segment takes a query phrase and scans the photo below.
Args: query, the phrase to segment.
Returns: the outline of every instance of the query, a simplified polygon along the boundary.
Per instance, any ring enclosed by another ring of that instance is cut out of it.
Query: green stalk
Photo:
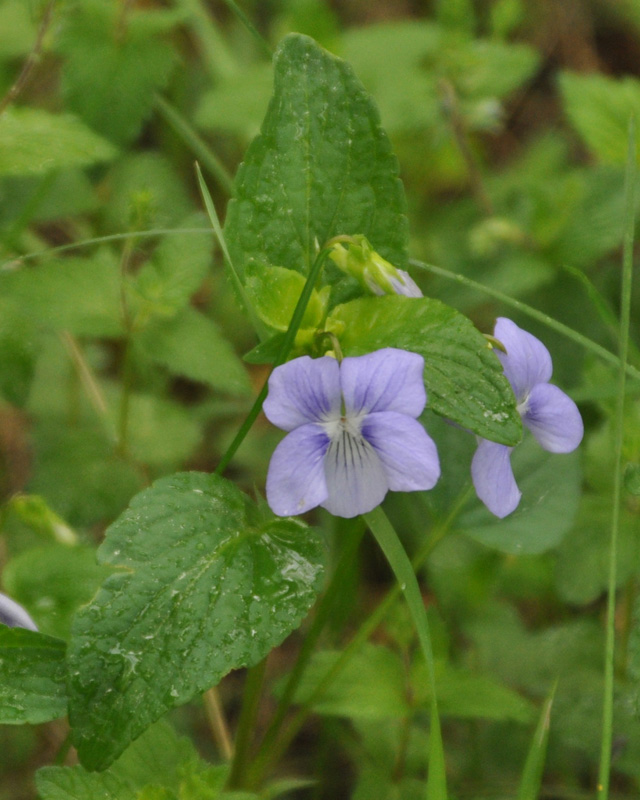
[[[635,118],[631,117],[629,125],[629,140],[625,179],[625,220],[623,252],[620,332],[620,367],[618,379],[618,392],[615,423],[615,457],[609,566],[605,658],[605,677],[600,764],[598,787],[598,800],[607,800],[609,793],[613,720],[616,586],[617,582],[617,550],[622,481],[622,457],[624,426],[624,411],[630,320],[634,233],[635,224],[636,158]]]
[[[233,178],[223,163],[194,129],[183,115],[161,95],[155,94],[155,104],[157,109],[180,138],[184,142],[226,193],[227,195],[232,196],[234,187]]]
[[[413,259],[409,263],[416,267],[473,289],[498,300],[508,306],[515,309],[575,342],[585,349],[611,364],[620,367],[621,359],[616,355],[587,337],[540,311],[497,290],[486,286],[463,275],[452,272],[443,268]],[[630,365],[625,363],[624,369],[628,376],[640,380],[640,370]]]
[[[426,662],[431,691],[431,720],[429,746],[429,762],[426,795],[426,800],[446,800],[447,796],[445,762],[437,700],[435,680],[435,668],[428,619],[417,579],[410,561],[400,540],[381,507],[377,507],[363,516],[386,558],[404,595],[416,629],[421,648]]]
[[[271,60],[273,53],[269,44],[263,36],[259,32],[243,11],[234,0],[224,0],[225,3],[236,16],[241,23],[253,37],[256,41],[266,57]]]
[[[295,308],[288,328],[285,334],[281,347],[273,365],[272,370],[284,363],[293,345],[313,290],[329,251],[325,247],[317,256],[312,266]],[[216,468],[215,474],[221,475],[228,465],[246,436],[261,411],[263,403],[268,393],[268,380],[263,386],[244,422]]]
[[[237,64],[228,47],[224,37],[218,30],[211,17],[210,13],[202,0],[177,0],[177,4],[186,11],[190,18],[190,26],[195,37],[199,40],[206,65],[212,78],[216,81],[228,78],[237,72]]]
[[[541,712],[525,763],[516,800],[539,800],[548,744],[551,710],[557,686],[557,680],[543,705]]]
[[[220,245],[224,258],[229,270],[234,287],[248,315],[252,326],[261,342],[269,337],[269,331],[256,312],[250,299],[246,292],[240,275],[233,262],[227,245],[219,218],[198,163],[195,166],[200,190],[210,222]]]
[[[161,228],[142,231],[135,231],[94,237],[80,241],[45,249],[22,255],[0,264],[0,271],[11,269],[26,262],[46,257],[46,258],[70,251],[107,243],[124,241],[137,238],[154,238],[166,235],[199,234],[212,236],[211,228],[173,228],[165,229]]]
[[[228,783],[229,788],[234,788],[242,786],[247,767],[260,704],[260,700],[264,679],[267,659],[265,658],[260,662],[248,670],[244,691],[243,702],[236,734],[235,746]]]
[[[128,457],[128,437],[130,398],[133,381],[133,368],[131,356],[131,340],[133,329],[133,325],[126,295],[126,281],[130,260],[133,252],[135,239],[126,239],[120,263],[120,298],[123,323],[125,330],[121,372],[121,391],[118,418],[117,435],[117,452],[124,457]]]

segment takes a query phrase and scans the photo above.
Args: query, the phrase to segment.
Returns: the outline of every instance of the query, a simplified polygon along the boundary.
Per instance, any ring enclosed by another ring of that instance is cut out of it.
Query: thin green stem
[[[231,10],[256,41],[266,57],[271,59],[273,53],[272,49],[267,41],[259,32],[243,11],[234,0],[224,0],[225,3]]]
[[[130,239],[154,238],[166,235],[197,234],[212,236],[213,232],[210,227],[204,228],[185,228],[153,229],[145,231],[135,231],[101,236],[46,249],[31,253],[21,255],[0,264],[0,271],[14,269],[23,263],[41,258],[49,258],[70,251],[107,243],[126,241]]]
[[[317,256],[313,264],[295,308],[287,331],[284,338],[279,352],[273,364],[273,369],[284,363],[293,345],[313,290],[329,251],[323,248]],[[215,473],[221,476],[245,438],[258,416],[268,392],[268,383],[266,380],[263,386],[244,422],[216,468]]]
[[[219,80],[228,78],[237,71],[237,64],[228,47],[224,37],[218,30],[205,4],[200,0],[178,0],[178,4],[188,13],[191,19],[190,26],[195,36],[199,40],[206,65],[212,78]]]
[[[161,95],[155,94],[155,104],[157,109],[172,128],[221,187],[230,197],[233,193],[233,178],[223,163],[181,113]]]
[[[233,756],[233,748],[220,697],[217,687],[212,687],[203,694],[203,702],[205,711],[214,739],[222,757],[227,761],[231,760]]]
[[[588,351],[593,353],[602,359],[619,368],[622,360],[610,351],[576,331],[542,312],[495,289],[488,287],[465,276],[427,263],[412,259],[409,264],[478,291],[503,303],[538,321],[576,343]],[[630,377],[640,380],[640,370],[629,364],[625,364],[625,373]]]
[[[134,249],[135,239],[127,239],[124,246],[120,264],[120,298],[122,318],[125,331],[124,340],[124,348],[121,367],[121,389],[117,433],[117,450],[119,454],[126,458],[128,454],[128,434],[130,403],[130,398],[133,381],[133,370],[131,348],[131,338],[133,327],[126,291],[126,283],[129,264]]]
[[[222,251],[224,259],[229,271],[236,292],[260,341],[263,341],[269,337],[268,329],[255,310],[247,293],[239,272],[231,257],[230,251],[227,246],[223,230],[214,204],[198,163],[196,162],[195,166],[197,178],[202,198],[212,227]]]
[[[228,784],[229,788],[234,788],[242,786],[250,756],[251,746],[256,725],[265,673],[267,658],[248,670],[245,685],[243,703],[236,734],[235,747]]]
[[[56,0],[50,0],[44,11],[36,36],[33,47],[27,58],[17,79],[4,96],[0,100],[0,116],[8,106],[17,99],[19,95],[27,85],[35,68],[38,64],[40,60],[45,36],[51,24],[53,16]]]
[[[460,111],[459,104],[455,88],[449,80],[441,80],[439,86],[443,101],[443,107],[449,119],[456,144],[466,166],[473,194],[483,213],[489,217],[494,215],[494,207],[483,181],[481,171],[477,159],[470,146],[468,133],[464,118]]]
[[[620,349],[617,404],[615,422],[615,458],[608,582],[604,693],[601,748],[598,788],[598,800],[608,800],[612,743],[615,648],[615,619],[617,572],[617,550],[622,484],[622,457],[624,433],[624,411],[630,324],[631,292],[633,272],[633,250],[635,226],[636,156],[635,120],[632,116],[629,126],[629,143],[625,179],[625,226],[624,231],[620,331]]]

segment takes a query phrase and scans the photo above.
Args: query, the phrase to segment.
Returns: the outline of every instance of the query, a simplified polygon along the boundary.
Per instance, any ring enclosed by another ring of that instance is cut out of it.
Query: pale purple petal
[[[323,428],[317,424],[303,425],[287,435],[276,448],[270,461],[266,485],[267,500],[274,513],[280,516],[292,516],[301,514],[322,503],[327,496],[327,486],[324,470],[324,460],[329,444],[329,437]]]
[[[540,445],[546,450],[553,453],[565,453],[572,452],[581,442],[584,430],[581,416],[575,403],[564,392],[554,385],[546,383],[535,386],[531,392],[523,412],[523,422],[531,431]]]
[[[402,270],[396,270],[399,274],[400,278],[392,277],[389,279],[396,294],[403,295],[409,297],[423,297],[423,294],[421,290],[406,271]]]
[[[510,462],[510,455],[512,448],[484,439],[479,439],[479,444],[472,461],[471,470],[474,487],[479,498],[495,516],[502,518],[514,511],[518,506],[521,495],[514,478]]]
[[[419,422],[406,415],[393,412],[382,412],[368,415],[363,422],[362,435],[372,444],[384,467],[389,487],[392,491],[417,491],[432,489],[440,476],[440,467],[436,445]]]
[[[503,365],[504,372],[512,387],[518,403],[522,401],[530,392],[535,385],[548,382],[552,374],[552,361],[548,350],[536,337],[520,328],[513,322],[506,318],[498,318],[494,331],[495,338],[502,342],[507,350],[506,354],[497,349],[494,351]]]
[[[5,594],[0,593],[0,623],[12,627],[18,627],[28,629],[34,631],[38,631],[37,627],[25,609]]]
[[[347,414],[354,415],[384,411],[395,411],[415,418],[422,412],[426,403],[426,393],[423,381],[424,359],[418,354],[394,348],[385,348],[363,356],[343,359],[340,369],[340,378]]]
[[[264,413],[273,424],[286,431],[291,431],[301,425],[314,422],[322,422],[333,416],[339,416],[341,407],[340,380],[340,367],[335,359],[327,356],[313,360],[307,355],[286,363],[274,369],[269,378],[269,393],[263,405]]]
[[[322,506],[336,516],[351,518],[370,511],[381,503],[389,488],[384,468],[373,447],[362,437],[343,429],[331,443],[324,462],[328,495]]]

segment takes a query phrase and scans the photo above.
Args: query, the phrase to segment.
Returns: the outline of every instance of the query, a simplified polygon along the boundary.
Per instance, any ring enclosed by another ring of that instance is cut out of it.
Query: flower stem
[[[245,685],[242,709],[240,715],[236,736],[235,747],[228,784],[229,788],[241,787],[247,769],[253,736],[255,729],[264,679],[267,659],[265,658],[260,662],[248,670]]]
[[[377,507],[363,516],[386,558],[404,595],[416,629],[422,652],[426,662],[431,691],[431,720],[429,754],[429,764],[426,800],[446,800],[447,794],[444,755],[437,701],[435,678],[435,668],[428,619],[416,575],[404,548],[392,526],[381,507]]]
[[[622,482],[622,456],[624,432],[624,413],[630,319],[636,198],[636,148],[635,119],[632,115],[629,125],[628,153],[625,175],[625,222],[623,250],[618,391],[615,421],[615,458],[610,547],[605,656],[605,677],[600,764],[598,787],[598,800],[608,800],[609,788],[613,727],[614,664],[615,650],[615,618],[617,571],[617,550]]]
[[[160,94],[155,94],[155,106],[165,120],[215,179],[218,184],[229,197],[233,194],[233,178],[223,163],[194,129],[180,112]]]
[[[284,363],[293,345],[311,295],[329,251],[324,247],[318,254],[312,266],[295,308],[278,354],[274,362],[272,370]],[[259,414],[268,392],[268,383],[266,380],[245,420],[232,442],[218,464],[214,474],[221,475],[228,465],[243,441]]]
[[[233,747],[227,724],[225,719],[219,694],[217,687],[212,687],[203,694],[203,702],[207,718],[215,741],[221,754],[226,761],[230,761],[233,756]]]
[[[412,258],[409,263],[413,266],[473,289],[493,298],[539,322],[578,344],[586,350],[593,353],[605,361],[620,368],[621,358],[592,340],[544,313],[498,290],[488,287],[465,276],[440,267],[416,260]],[[625,362],[624,370],[627,376],[640,380],[640,370]]]

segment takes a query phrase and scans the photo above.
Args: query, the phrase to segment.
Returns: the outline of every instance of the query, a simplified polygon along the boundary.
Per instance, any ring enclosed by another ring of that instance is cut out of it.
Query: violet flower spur
[[[341,363],[329,356],[314,359],[304,356],[277,367],[269,377],[269,393],[263,407],[266,415],[273,424],[289,433],[276,448],[269,466],[266,489],[268,504],[280,516],[298,515],[320,504],[334,515],[350,518],[369,511],[381,503],[388,491],[414,491],[431,489],[439,479],[440,469],[436,446],[417,419],[427,403],[423,379],[424,359],[420,355],[395,348],[385,348],[363,356],[344,358]]]
[[[552,361],[548,350],[538,339],[506,318],[498,318],[493,335],[506,347],[506,353],[495,350],[515,394],[518,410],[525,425],[544,449],[553,453],[570,453],[579,445],[583,436],[583,423],[576,404],[557,387],[549,383],[552,373]],[[513,474],[510,462],[511,447],[480,438],[471,466],[473,483],[478,496],[491,512],[502,519],[515,510],[522,496]]]

